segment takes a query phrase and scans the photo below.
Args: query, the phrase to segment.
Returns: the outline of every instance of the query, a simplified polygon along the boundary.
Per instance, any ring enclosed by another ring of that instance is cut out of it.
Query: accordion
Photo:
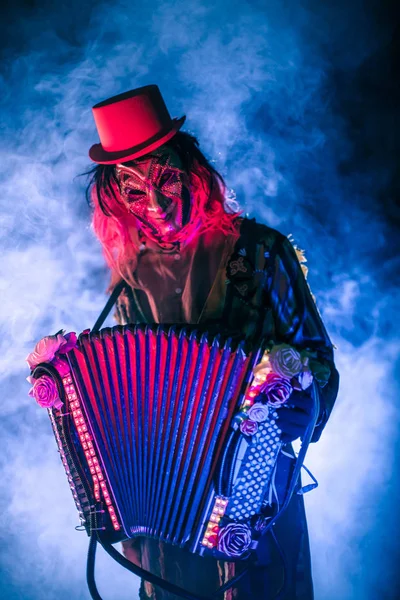
[[[59,398],[48,410],[61,457],[82,523],[90,533],[94,526],[100,538],[111,544],[137,536],[148,536],[185,548],[191,552],[231,560],[246,558],[256,546],[265,522],[277,459],[281,445],[274,407],[255,402],[256,388],[263,376],[264,345],[248,348],[246,342],[195,330],[189,327],[130,325],[104,329],[95,333],[83,332],[75,345],[50,363],[41,362],[32,372],[35,380],[54,387]],[[247,418],[249,411],[253,411],[252,421]]]

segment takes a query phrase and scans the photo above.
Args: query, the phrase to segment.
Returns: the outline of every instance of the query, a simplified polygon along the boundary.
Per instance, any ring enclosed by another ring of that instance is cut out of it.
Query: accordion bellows
[[[77,346],[66,354],[71,371],[60,378],[56,372],[52,373],[64,395],[64,405],[60,410],[52,408],[49,412],[61,455],[82,521],[87,525],[94,510],[98,512],[97,526],[104,539],[113,542],[137,536],[150,536],[194,551],[232,559],[244,556],[257,544],[257,520],[267,499],[270,482],[280,445],[273,412],[259,424],[258,434],[251,437],[242,434],[239,427],[245,406],[250,404],[253,367],[263,358],[263,346],[248,350],[243,343],[182,327],[119,326],[96,333],[81,333]]]

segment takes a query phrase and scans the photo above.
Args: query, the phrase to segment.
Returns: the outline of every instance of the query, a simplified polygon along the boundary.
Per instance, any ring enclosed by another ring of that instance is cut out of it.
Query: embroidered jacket
[[[313,437],[314,442],[319,439],[336,399],[339,378],[333,361],[333,347],[311,294],[295,249],[287,238],[276,230],[242,218],[239,237],[227,237],[217,232],[206,233],[181,250],[175,246],[167,249],[148,243],[140,256],[135,274],[136,288],[127,287],[118,300],[116,317],[120,323],[195,323],[210,330],[228,330],[255,342],[265,336],[275,341],[313,349],[330,371],[328,383],[321,389],[322,401],[318,424]],[[240,600],[251,597],[273,598],[281,587],[286,572],[287,599],[311,600],[313,596],[309,547],[303,497],[294,493],[287,509],[277,522],[275,532],[285,553],[286,569],[282,571],[282,560],[270,537],[264,540],[258,550],[260,562],[269,566],[266,570],[250,571],[239,587],[225,592],[224,600]],[[178,548],[150,538],[138,538],[122,543],[125,555],[145,568],[189,590],[207,596],[235,574],[236,565],[194,555]],[[291,445],[287,445],[287,452],[278,458],[278,472],[284,490],[293,466]],[[143,581],[139,598],[157,600],[176,600],[174,596]]]
[[[333,347],[306,280],[296,251],[289,239],[276,230],[247,219],[241,219],[240,238],[227,237],[218,232],[210,232],[200,236],[181,251],[176,246],[166,251],[155,244],[148,244],[139,259],[135,278],[138,288],[127,287],[118,299],[116,317],[121,324],[132,323],[197,323],[211,330],[227,329],[234,334],[256,341],[264,337],[279,343],[284,342],[302,348],[309,348],[317,352],[318,358],[330,371],[329,381],[321,390],[322,402],[317,426],[312,441],[318,440],[327,421],[337,396],[339,377],[334,364]]]

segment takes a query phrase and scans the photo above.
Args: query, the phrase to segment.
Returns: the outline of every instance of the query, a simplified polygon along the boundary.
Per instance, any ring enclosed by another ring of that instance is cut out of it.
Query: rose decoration
[[[59,409],[63,404],[59,397],[57,386],[54,380],[50,377],[44,374],[42,377],[33,380],[33,388],[30,390],[29,395],[33,396],[37,403],[44,408],[50,408],[54,407]]]
[[[254,435],[257,432],[258,428],[258,422],[249,418],[241,422],[240,427],[240,431],[245,435],[250,436]]]
[[[312,372],[308,369],[307,369],[300,373],[298,377],[298,381],[300,385],[302,390],[304,390],[308,388],[311,384],[313,380],[313,376]]]
[[[73,348],[77,347],[77,337],[75,332],[69,332],[68,334],[64,334],[65,342],[60,348],[58,352],[61,354],[64,354],[68,352]]]
[[[294,348],[287,344],[280,344],[273,346],[269,354],[269,361],[273,372],[283,377],[290,378],[298,374],[303,369],[303,362],[300,353]]]
[[[266,381],[257,388],[261,401],[275,407],[280,406],[286,402],[290,396],[293,390],[293,388],[289,380],[275,373],[271,373],[267,375]]]
[[[220,529],[218,536],[218,550],[226,555],[230,557],[238,557],[248,550],[252,542],[251,531],[247,525],[238,523],[230,523]]]
[[[63,329],[54,335],[47,336],[41,339],[36,345],[33,352],[28,355],[26,359],[30,368],[32,370],[39,364],[43,362],[52,362],[57,352],[59,354],[65,353],[77,345],[76,333],[69,333],[65,335]]]
[[[255,402],[249,409],[247,413],[248,417],[251,421],[260,422],[267,420],[269,413],[268,406],[260,402]]]
[[[42,338],[36,345],[33,352],[28,355],[26,359],[30,368],[32,370],[39,364],[43,362],[49,362],[54,359],[55,354],[59,349],[66,341],[64,337],[60,331],[59,333]]]

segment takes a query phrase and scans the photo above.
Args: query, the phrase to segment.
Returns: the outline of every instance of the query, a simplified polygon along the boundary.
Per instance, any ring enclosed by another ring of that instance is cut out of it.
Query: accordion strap
[[[106,552],[117,562],[122,566],[136,575],[154,584],[175,595],[188,600],[213,600],[223,595],[225,591],[231,587],[244,576],[249,567],[244,568],[241,572],[231,579],[212,594],[211,598],[206,597],[193,594],[184,589],[169,582],[136,565],[127,559],[109,543],[102,540],[97,536],[97,531],[93,530],[91,534],[90,539],[87,562],[87,581],[89,591],[93,600],[102,600],[96,586],[94,573],[95,569],[95,557],[97,544],[98,540]]]
[[[99,330],[108,316],[112,308],[126,284],[125,280],[122,279],[115,287],[108,300],[91,331],[95,332]]]

